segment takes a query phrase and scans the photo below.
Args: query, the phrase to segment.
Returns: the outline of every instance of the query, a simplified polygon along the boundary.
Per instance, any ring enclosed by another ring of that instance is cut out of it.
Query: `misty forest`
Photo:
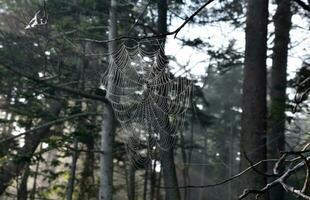
[[[310,200],[310,0],[97,0],[0,0],[0,200],[201,200]]]

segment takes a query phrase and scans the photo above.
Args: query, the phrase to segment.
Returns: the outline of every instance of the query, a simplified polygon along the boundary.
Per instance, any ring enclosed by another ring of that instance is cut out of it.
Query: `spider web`
[[[136,45],[130,46],[126,46],[124,42],[117,51],[111,55],[108,69],[103,76],[103,84],[107,92],[107,97],[111,103],[116,116],[122,127],[130,160],[134,165],[139,166],[146,164],[151,158],[155,156],[157,149],[166,150],[172,147],[177,136],[177,130],[182,128],[186,111],[190,103],[190,99],[193,87],[192,81],[183,77],[175,77],[168,71],[168,59],[164,54],[163,48],[159,41],[148,43],[136,42]]]

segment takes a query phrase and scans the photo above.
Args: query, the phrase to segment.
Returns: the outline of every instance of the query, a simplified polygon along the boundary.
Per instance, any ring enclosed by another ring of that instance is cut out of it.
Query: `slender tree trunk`
[[[143,200],[147,200],[148,183],[149,175],[149,165],[147,165],[146,167],[145,165],[145,170],[144,181],[144,185],[143,196]]]
[[[102,122],[101,141],[101,149],[103,153],[100,154],[100,200],[112,200],[113,175],[113,145],[115,129],[114,115],[113,110],[110,104],[107,104],[104,111],[103,116]]]
[[[104,152],[100,156],[100,191],[99,200],[112,200],[113,175],[113,147],[115,130],[116,126],[116,122],[113,110],[111,104],[106,104],[104,109],[102,122],[101,139],[101,150]],[[117,0],[111,0],[109,15],[110,20],[109,29],[109,39],[116,38],[117,34],[117,23],[116,12]],[[109,43],[109,53],[112,54],[116,49],[116,42],[114,41]]]
[[[34,200],[35,199],[37,184],[37,180],[39,169],[40,161],[39,159],[36,163],[35,168],[33,180],[32,190],[31,191],[29,197],[30,200]],[[43,150],[42,149],[42,145],[41,143],[39,151]],[[29,163],[28,165],[29,169],[30,169]]]
[[[161,166],[163,171],[163,175],[164,183],[165,187],[171,187],[168,189],[166,189],[166,197],[165,195],[166,200],[178,200],[180,199],[180,195],[178,187],[178,183],[176,174],[176,170],[174,160],[174,154],[173,147],[172,147],[167,150],[166,151],[161,149],[160,152],[161,161],[162,165]],[[159,34],[168,32],[167,31],[167,8],[168,10],[167,0],[158,0],[158,32]],[[161,134],[160,138],[163,140],[167,139],[168,140],[172,140],[165,134]],[[169,120],[168,116],[166,120]]]
[[[126,171],[129,173],[126,173],[127,177],[126,176],[127,184],[127,190],[128,200],[135,200],[135,171],[136,171],[134,166],[129,162],[128,163],[128,167]]]
[[[235,142],[235,134],[234,130],[235,122],[234,118],[235,116],[234,114],[230,109],[229,114],[230,118],[229,133],[230,138],[229,149],[229,168],[228,177],[232,177],[234,173],[234,169],[235,165],[234,166],[235,154],[234,144]],[[234,199],[233,188],[233,183],[231,182],[229,182],[228,187],[228,200],[232,200]]]
[[[291,8],[291,1],[283,0],[277,0],[276,2],[278,6],[274,17],[275,33],[274,45],[273,50],[273,60],[271,72],[271,86],[270,95],[271,99],[270,112],[270,118],[268,127],[269,129],[269,135],[268,139],[269,153],[270,158],[277,158],[280,156],[280,152],[285,150],[285,115],[286,101],[287,69],[288,47],[290,39],[289,34],[291,27],[291,19],[292,15]],[[272,200],[284,200],[284,192],[283,187],[279,186],[274,188],[270,191],[270,195]]]
[[[206,164],[206,166],[203,166],[201,168],[201,174],[200,181],[200,185],[204,185],[205,183],[205,178],[207,175],[207,169],[206,167],[208,164],[208,154],[207,156],[208,150],[208,142],[207,144],[208,139],[208,135],[206,129],[205,132],[203,135],[203,142],[204,142],[202,154],[202,163]],[[199,200],[203,198],[205,194],[205,190],[204,189],[200,189],[199,192]]]
[[[157,188],[158,188],[156,192],[156,200],[161,200],[162,199],[161,192],[160,188],[158,187],[161,187],[162,183],[161,185],[162,177],[162,173],[160,170],[157,183]]]
[[[28,197],[28,192],[27,188],[28,178],[30,174],[30,167],[28,163],[23,173],[22,179],[20,184],[19,187],[17,196],[17,200],[26,200],[28,199],[27,195]]]
[[[257,162],[266,158],[266,116],[267,112],[266,103],[266,61],[267,39],[268,11],[268,0],[247,0],[247,7],[246,32],[245,64],[244,69],[243,98],[242,126],[241,137],[241,148],[242,153],[241,162],[241,170],[243,170],[250,165],[244,154],[253,162]],[[253,171],[244,175],[242,181],[241,189],[252,189],[263,188],[267,182],[266,177],[260,175]],[[267,167],[266,164],[262,164],[256,169],[262,172],[266,172]],[[263,199],[267,199],[267,194],[261,198]]]
[[[150,191],[151,189],[150,194],[150,200],[154,200],[155,196],[156,179],[156,167],[157,163],[155,158],[153,165],[152,163],[151,168],[151,179],[150,177],[151,181],[150,179],[151,185],[150,183],[151,188]],[[155,157],[156,159],[156,156]]]
[[[72,200],[73,195],[74,187],[75,182],[76,168],[78,157],[78,153],[76,149],[78,149],[78,142],[77,138],[75,138],[74,145],[74,150],[72,150],[72,162],[70,172],[70,176],[68,181],[67,190],[67,200]]]
[[[93,134],[89,133],[91,134],[90,136],[91,138],[86,142],[87,150],[85,159],[83,162],[83,170],[81,174],[81,181],[79,191],[78,200],[91,199],[95,198],[94,197],[93,194],[94,196],[93,190],[94,192],[94,179],[93,175],[94,167],[95,156],[94,155],[94,138]],[[94,124],[95,122],[95,120],[91,120],[93,121]]]
[[[40,164],[40,160],[38,160],[36,164],[33,181],[33,185],[30,195],[30,200],[35,200],[37,185],[37,180],[39,169]],[[42,149],[42,143],[40,146],[40,152]]]
[[[186,151],[185,147],[186,145],[184,137],[184,131],[182,131],[180,135],[180,143],[181,153],[184,165],[182,172],[183,174],[183,184],[185,185],[189,185],[188,178],[189,180],[189,169],[187,157]],[[186,187],[183,191],[183,199],[187,199],[188,190]]]
[[[25,167],[23,173],[21,182],[20,182],[17,194],[17,199],[20,200],[27,200],[28,198],[28,179],[31,172],[30,165],[32,164],[28,163]],[[31,128],[32,124],[32,120],[27,120],[26,127],[25,125],[26,129],[24,130],[29,130]],[[28,140],[31,139],[27,134],[25,137],[25,143],[32,142]]]

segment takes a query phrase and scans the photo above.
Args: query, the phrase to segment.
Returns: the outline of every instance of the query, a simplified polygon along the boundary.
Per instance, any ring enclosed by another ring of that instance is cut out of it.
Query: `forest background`
[[[301,198],[310,199],[309,129],[310,53],[310,2],[298,0],[257,1],[253,0],[213,0],[209,1],[167,0],[150,1],[144,0],[59,0],[0,0],[0,199],[69,199],[114,199],[219,200],[244,198],[253,199],[257,194],[262,199],[280,200]],[[125,132],[115,117],[113,109],[102,86],[102,76],[108,69],[110,57],[124,42],[162,42],[169,62],[167,66],[173,77],[180,77],[193,81],[194,89],[185,117],[184,127],[178,131],[174,147],[164,152],[158,150],[147,165],[131,166],[126,149]],[[32,25],[28,23],[36,16],[42,24]]]

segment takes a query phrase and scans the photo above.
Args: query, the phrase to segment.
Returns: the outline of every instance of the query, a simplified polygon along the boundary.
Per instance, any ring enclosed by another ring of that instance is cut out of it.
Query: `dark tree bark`
[[[35,200],[36,193],[37,189],[37,180],[39,171],[40,161],[39,159],[36,163],[35,168],[33,180],[33,184],[29,199],[31,200]],[[39,150],[40,151],[42,151],[42,145],[41,143]]]
[[[240,148],[243,154],[241,158],[241,171],[250,165],[245,155],[253,162],[255,162],[266,159],[266,116],[267,112],[266,103],[266,61],[267,39],[268,11],[268,0],[263,0],[259,1],[255,0],[247,0],[247,7],[246,32],[245,64],[244,69],[243,98],[242,128]],[[251,188],[251,189],[264,187],[267,182],[266,177],[260,175],[253,171],[244,175],[241,185],[242,189]],[[262,172],[266,172],[267,166],[263,164],[256,168]],[[267,199],[267,195],[262,197],[262,199]]]
[[[21,182],[19,186],[17,196],[17,200],[26,200],[28,199],[27,195],[28,197],[28,192],[27,188],[28,178],[30,174],[30,168],[28,163],[27,166],[26,165],[23,173]]]
[[[161,200],[162,198],[161,193],[159,187],[156,191],[156,200]],[[162,172],[160,172],[158,177],[157,186],[158,187],[162,186],[161,185],[162,177]]]
[[[135,172],[136,170],[134,166],[129,162],[128,161],[128,166],[126,170],[127,172],[126,176],[127,182],[127,192],[128,200],[135,200]]]
[[[161,165],[163,172],[163,178],[165,187],[171,187],[168,189],[166,189],[165,199],[168,200],[178,200],[180,199],[180,195],[178,187],[178,183],[177,179],[175,166],[174,159],[174,152],[172,147],[170,148],[169,149],[165,151],[161,149],[160,152],[161,161]],[[166,33],[167,31],[167,8],[168,10],[167,0],[158,0],[158,20],[157,24],[158,28],[158,34]],[[161,140],[170,140],[166,134],[161,134],[161,137],[160,135]],[[169,120],[168,115],[166,120]]]
[[[274,17],[275,33],[274,45],[273,50],[273,60],[271,72],[271,82],[270,95],[271,99],[270,112],[270,118],[268,126],[269,133],[268,136],[268,140],[269,154],[270,158],[277,158],[280,156],[280,152],[285,150],[285,113],[286,101],[287,69],[288,47],[290,40],[289,34],[291,27],[291,19],[292,15],[291,8],[291,1],[283,0],[277,0],[276,2],[278,6]],[[284,192],[283,187],[279,186],[270,191],[270,195],[272,200],[284,200]]]
[[[146,166],[145,167],[144,181],[143,194],[143,200],[147,200],[148,185],[149,173],[149,165],[148,165]]]
[[[81,180],[79,188],[79,194],[77,199],[80,200],[89,199],[93,199],[94,197],[94,188],[95,183],[94,178],[94,164],[95,160],[94,149],[95,151],[94,144],[94,137],[92,133],[89,134],[91,134],[89,139],[86,144],[87,148],[86,156],[84,161],[83,162],[83,170],[81,174]],[[95,124],[95,120],[91,120],[94,122]]]
[[[22,178],[22,179],[19,185],[17,193],[17,199],[20,200],[27,200],[28,198],[28,179],[30,175],[31,171],[30,167],[30,163],[27,163],[23,171]],[[29,130],[31,128],[32,124],[32,120],[28,120],[25,127],[26,127],[26,130]],[[25,137],[25,143],[28,143],[30,138],[29,137],[27,134]]]
[[[72,150],[72,162],[70,171],[70,175],[67,186],[67,200],[72,200],[73,196],[74,189],[76,176],[76,172],[78,156],[78,153],[76,149],[78,149],[78,142],[77,138],[75,138],[74,145],[74,150]]]

